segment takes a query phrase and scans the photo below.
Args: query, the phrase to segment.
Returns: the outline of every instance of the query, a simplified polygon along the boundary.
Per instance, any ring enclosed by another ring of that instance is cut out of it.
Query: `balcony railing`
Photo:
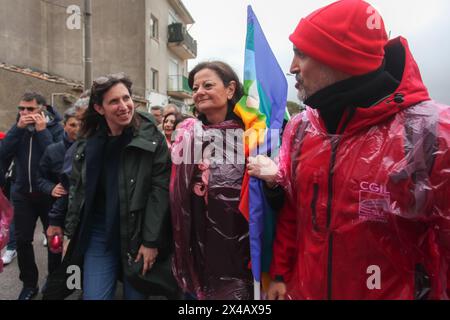
[[[181,23],[174,23],[168,26],[168,30],[169,38],[168,42],[170,47],[174,48],[177,54],[184,59],[193,59],[197,57],[197,41],[193,39],[191,35],[187,31],[185,26]]]
[[[188,82],[188,78],[182,75],[171,75],[173,76],[168,76],[168,93],[170,96],[174,96],[180,98],[187,99],[192,97],[192,91],[189,86]]]

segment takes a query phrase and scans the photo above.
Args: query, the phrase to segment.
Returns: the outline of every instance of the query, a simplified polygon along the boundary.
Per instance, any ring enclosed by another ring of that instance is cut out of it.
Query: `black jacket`
[[[31,131],[26,128],[22,129],[18,128],[16,124],[10,129],[1,146],[0,153],[3,159],[14,158],[16,169],[16,177],[13,185],[12,190],[16,192],[27,193],[39,192],[37,179],[38,175],[40,160],[46,148],[50,145],[62,140],[64,131],[62,125],[60,124],[61,118],[57,112],[51,107],[47,105],[47,110],[46,115],[48,119],[47,128],[41,132]]]
[[[57,226],[63,228],[66,215],[68,207],[68,195],[60,197],[55,201],[49,213],[49,226]],[[72,169],[72,164],[74,156],[76,149],[76,144],[72,144],[67,150],[64,156],[64,160],[62,166],[59,177],[59,181],[68,192],[70,185],[69,181]]]
[[[50,145],[45,151],[40,161],[39,174],[37,182],[40,191],[48,195],[50,195],[57,184],[61,182],[61,176],[66,152],[71,146],[72,144],[67,137],[65,133],[63,140],[54,144]]]
[[[124,275],[134,287],[144,293],[151,295],[165,295],[172,298],[178,294],[178,288],[171,271],[171,258],[173,250],[172,230],[169,211],[169,187],[171,168],[170,154],[163,135],[159,132],[150,115],[139,112],[139,116],[141,123],[139,129],[134,132],[131,142],[126,146],[122,154],[116,156],[120,157],[119,172],[120,226],[121,250],[121,258]],[[76,261],[83,256],[86,249],[94,212],[95,196],[101,173],[102,157],[102,147],[106,134],[98,131],[95,135],[87,139],[82,139],[73,144],[76,148],[70,178],[69,204],[65,222],[65,234],[71,241],[73,249],[71,257]],[[154,266],[143,278],[142,274],[142,258],[137,264],[135,261],[140,245],[150,248],[158,248],[159,254]]]

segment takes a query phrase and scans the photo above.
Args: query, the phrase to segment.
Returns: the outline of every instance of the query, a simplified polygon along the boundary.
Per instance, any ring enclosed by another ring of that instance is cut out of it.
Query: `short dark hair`
[[[42,106],[46,106],[47,103],[45,97],[41,94],[37,92],[32,91],[28,91],[23,94],[21,101],[30,102],[34,101],[35,99],[37,104]]]
[[[227,88],[231,82],[235,81],[236,85],[236,89],[234,94],[232,98],[228,103],[229,109],[234,107],[244,95],[243,87],[237,75],[230,65],[224,62],[220,61],[212,61],[210,62],[204,62],[199,64],[190,72],[189,76],[188,83],[192,91],[193,88],[194,80],[196,74],[201,71],[205,69],[209,69],[215,72],[219,77],[222,81]]]
[[[99,78],[94,81],[91,90],[88,108],[86,110],[83,116],[80,132],[80,137],[87,138],[91,137],[98,130],[101,125],[106,125],[106,121],[103,116],[98,113],[95,109],[94,105],[103,105],[103,101],[104,97],[109,90],[116,85],[122,83],[128,90],[131,97],[132,95],[132,86],[133,84],[131,80],[127,75],[121,73],[119,74],[108,75]],[[133,117],[131,125],[137,130],[139,123],[136,112]]]

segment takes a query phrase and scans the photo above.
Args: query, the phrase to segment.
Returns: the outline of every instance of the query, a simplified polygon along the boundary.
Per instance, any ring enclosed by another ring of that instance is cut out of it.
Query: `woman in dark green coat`
[[[171,299],[177,296],[177,287],[170,268],[172,245],[169,204],[170,155],[163,136],[158,130],[150,115],[136,112],[132,97],[132,82],[125,76],[120,74],[102,77],[94,81],[88,109],[85,114],[81,129],[81,138],[77,143],[74,156],[69,195],[69,205],[65,226],[65,236],[71,240],[68,255],[72,261],[83,261],[83,293],[86,300],[108,300],[114,298],[117,279],[123,275],[125,299],[144,299],[149,295],[164,295]]]

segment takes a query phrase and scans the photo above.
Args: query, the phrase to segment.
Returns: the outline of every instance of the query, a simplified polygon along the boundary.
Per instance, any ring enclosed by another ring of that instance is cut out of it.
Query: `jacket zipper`
[[[328,300],[332,300],[332,289],[333,259],[333,243],[334,239],[332,230],[330,230],[332,219],[332,210],[333,188],[333,181],[338,147],[341,140],[341,136],[338,136],[334,141],[332,136],[330,140],[331,146],[331,157],[328,178],[328,189],[327,212],[327,230],[329,231],[328,246],[328,259],[327,282],[327,291]],[[338,128],[337,135],[342,135],[352,119],[354,117],[356,110],[355,108],[351,108],[346,120],[343,123],[342,127]]]
[[[28,168],[29,172],[29,192],[32,193],[32,189],[31,174],[31,165],[32,151],[33,137],[32,135],[30,139],[29,154]]]
[[[331,158],[328,179],[328,189],[327,212],[327,230],[329,230],[328,249],[328,263],[327,282],[328,300],[332,300],[332,277],[333,267],[332,263],[333,247],[333,234],[330,229],[332,217],[332,208],[333,190],[333,186],[334,168],[336,163],[337,151],[338,146],[341,139],[334,140],[336,141],[331,140],[332,149],[331,154]]]
[[[319,229],[317,223],[317,214],[316,210],[318,197],[319,188],[319,185],[316,181],[313,186],[313,198],[311,203],[312,217],[312,223],[314,231],[319,232]]]

